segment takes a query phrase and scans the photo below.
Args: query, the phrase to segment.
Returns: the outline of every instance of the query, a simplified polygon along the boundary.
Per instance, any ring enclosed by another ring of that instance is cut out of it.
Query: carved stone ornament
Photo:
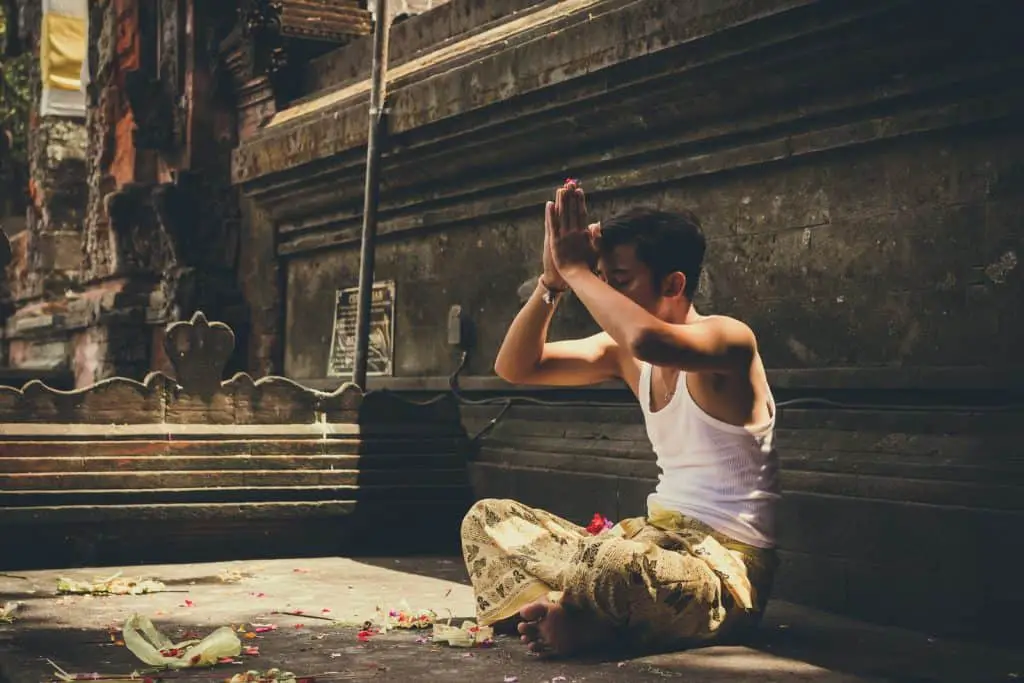
[[[243,29],[242,35],[251,41],[254,47],[254,74],[268,74],[272,76],[285,68],[288,63],[281,28],[282,2],[267,0],[246,0],[239,9]]]
[[[420,430],[462,433],[458,404],[453,397],[427,404],[412,403],[389,391],[364,392],[348,381],[331,392],[321,392],[284,377],[268,376],[257,380],[241,372],[222,382],[222,374],[233,348],[235,335],[227,324],[208,321],[203,312],[196,312],[190,320],[169,324],[165,336],[165,349],[175,370],[175,379],[154,371],[140,381],[117,376],[74,391],[60,391],[34,379],[20,388],[0,385],[0,433],[14,425],[38,425],[49,429],[56,425],[104,425],[104,436],[140,433],[139,428],[186,439],[199,425],[210,430],[222,426],[225,434],[256,425],[271,426],[274,434],[324,438],[342,433],[347,425],[360,425],[360,430],[380,429],[389,433],[413,424]]]
[[[235,341],[234,333],[226,324],[219,322],[210,323],[201,311],[195,313],[190,321],[174,322],[167,328],[164,341],[165,350],[175,370],[176,380],[187,392],[202,396],[211,396],[220,389],[224,369],[233,350]]]

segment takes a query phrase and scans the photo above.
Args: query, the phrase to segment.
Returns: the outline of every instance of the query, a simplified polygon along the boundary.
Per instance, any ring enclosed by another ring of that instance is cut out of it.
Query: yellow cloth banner
[[[81,72],[86,53],[86,22],[84,18],[53,13],[45,15],[43,21],[40,51],[43,86],[64,90],[79,91],[81,87]]]
[[[40,114],[44,116],[85,117],[86,99],[83,84],[87,77],[88,5],[86,0],[42,0],[42,21],[40,41],[40,67],[42,84]]]

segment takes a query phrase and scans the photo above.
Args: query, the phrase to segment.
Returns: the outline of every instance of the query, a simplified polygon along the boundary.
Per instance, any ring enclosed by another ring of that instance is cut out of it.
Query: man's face
[[[652,274],[648,266],[637,258],[635,245],[623,244],[602,253],[598,261],[598,275],[611,286],[652,314],[661,317],[662,299],[661,293],[654,285]]]

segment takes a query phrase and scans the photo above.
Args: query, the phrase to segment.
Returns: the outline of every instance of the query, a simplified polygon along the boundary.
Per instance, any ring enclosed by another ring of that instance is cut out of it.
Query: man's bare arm
[[[544,287],[539,285],[511,324],[496,358],[495,373],[509,383],[556,386],[580,386],[602,382],[620,376],[620,369],[617,344],[606,334],[601,333],[587,338],[547,343],[546,338],[555,307],[543,301]]]
[[[597,322],[622,349],[637,359],[655,365],[681,368],[685,371],[744,372],[749,368],[757,346],[751,329],[739,321],[722,317],[686,325],[669,324],[659,319],[584,268],[574,268],[562,274]]]

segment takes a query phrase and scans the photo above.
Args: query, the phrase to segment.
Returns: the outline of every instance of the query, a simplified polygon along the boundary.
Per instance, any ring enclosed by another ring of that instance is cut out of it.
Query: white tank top
[[[656,490],[647,501],[699,520],[717,531],[744,543],[761,548],[770,548],[775,546],[775,508],[780,496],[778,482],[778,458],[774,448],[775,404],[769,392],[769,408],[771,416],[766,424],[755,427],[745,427],[728,424],[709,415],[693,401],[686,384],[686,372],[679,372],[676,389],[668,405],[655,413],[651,412],[651,364],[642,363],[638,391],[648,433],[661,472]]]

